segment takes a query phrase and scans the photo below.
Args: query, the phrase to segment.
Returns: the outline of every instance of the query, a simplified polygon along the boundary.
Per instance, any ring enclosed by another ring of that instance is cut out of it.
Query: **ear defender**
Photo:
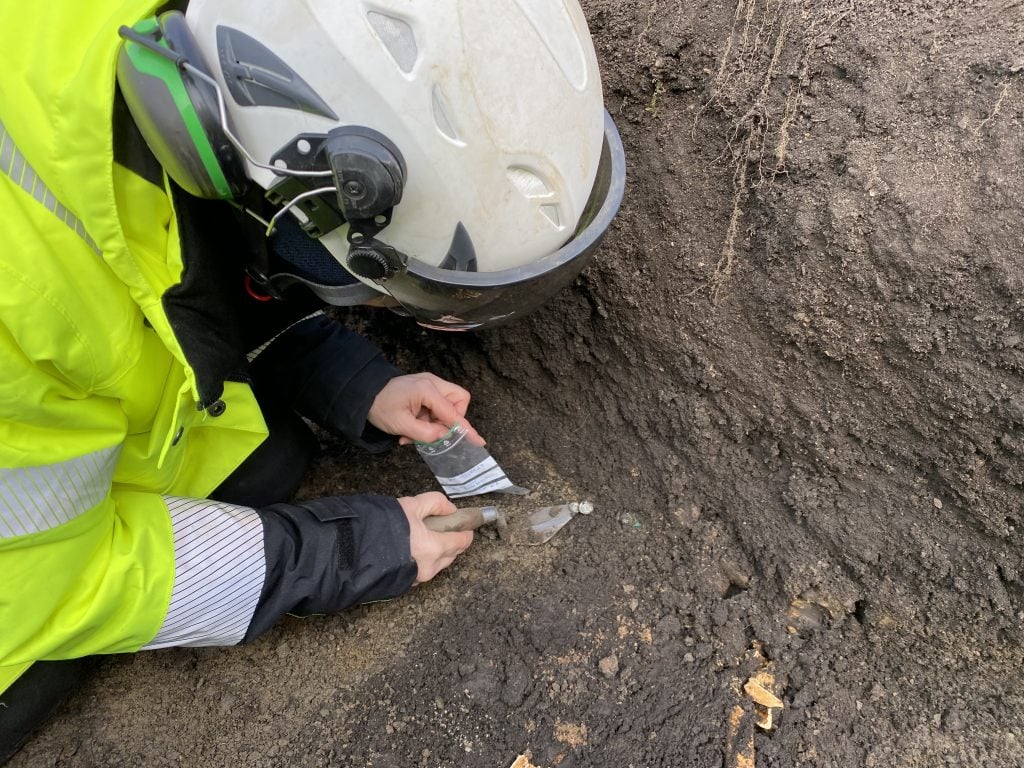
[[[151,150],[171,178],[191,195],[208,199],[231,199],[241,195],[248,184],[241,155],[223,130],[216,89],[191,69],[212,77],[196,41],[181,12],[174,11],[140,21],[133,28],[121,27],[123,41],[117,63],[117,79],[131,114]]]

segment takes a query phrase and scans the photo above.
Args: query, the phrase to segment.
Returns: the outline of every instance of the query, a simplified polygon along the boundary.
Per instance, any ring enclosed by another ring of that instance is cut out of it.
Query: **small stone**
[[[601,659],[598,664],[599,669],[604,676],[605,677],[610,679],[615,677],[618,673],[619,669],[619,662],[617,656],[614,654]]]
[[[686,653],[683,657],[684,663],[692,663],[696,660],[692,653]]]
[[[237,702],[236,698],[230,694],[224,694],[221,698],[219,707],[222,714],[228,714],[235,706]]]
[[[932,503],[935,509],[940,510],[943,508],[943,502],[938,498],[933,498]]]

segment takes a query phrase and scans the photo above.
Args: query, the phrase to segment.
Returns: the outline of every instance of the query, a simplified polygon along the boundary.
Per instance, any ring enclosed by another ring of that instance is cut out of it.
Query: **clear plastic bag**
[[[456,424],[447,435],[434,443],[416,443],[417,449],[437,479],[446,495],[453,499],[495,492],[519,495],[526,495],[529,491],[513,484],[485,447],[476,445],[467,439],[468,432],[462,424]]]

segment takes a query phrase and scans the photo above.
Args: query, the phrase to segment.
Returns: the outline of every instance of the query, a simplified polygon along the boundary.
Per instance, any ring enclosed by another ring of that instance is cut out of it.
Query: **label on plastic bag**
[[[446,495],[452,499],[497,492],[524,495],[529,491],[513,484],[486,448],[471,443],[466,437],[468,431],[458,423],[446,436],[433,443],[416,443],[417,449],[437,479]]]

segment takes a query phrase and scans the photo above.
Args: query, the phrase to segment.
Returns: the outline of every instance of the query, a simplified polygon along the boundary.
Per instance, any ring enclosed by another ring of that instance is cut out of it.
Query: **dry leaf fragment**
[[[773,724],[772,709],[759,705],[755,705],[755,709],[756,725],[764,730],[771,730]]]
[[[782,701],[768,690],[756,677],[751,677],[744,686],[744,690],[754,704],[756,723],[759,727],[765,730],[771,730],[773,723],[773,709],[781,709],[785,706]]]
[[[751,677],[744,686],[744,691],[755,703],[770,709],[776,708],[780,709],[784,707],[784,703],[756,680]]]
[[[520,755],[510,767],[511,768],[539,768],[531,763],[526,754]]]

